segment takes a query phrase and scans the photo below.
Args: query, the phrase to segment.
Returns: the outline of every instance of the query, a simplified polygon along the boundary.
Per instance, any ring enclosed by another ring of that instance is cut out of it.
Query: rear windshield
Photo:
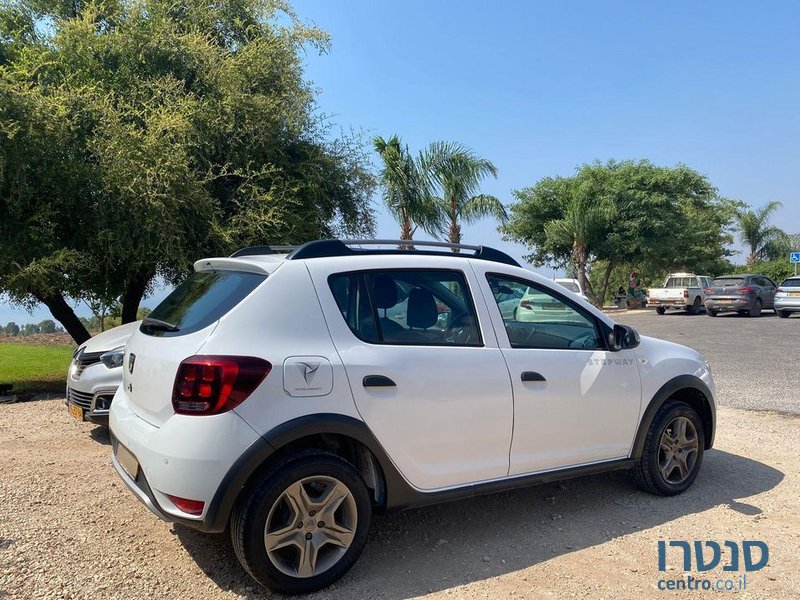
[[[267,278],[265,274],[228,271],[195,273],[180,285],[154,309],[149,318],[165,322],[177,328],[177,331],[168,331],[156,326],[149,326],[146,319],[140,328],[143,333],[158,336],[177,336],[194,332],[206,327],[225,315],[260,284]]]
[[[665,287],[668,288],[680,288],[693,287],[697,285],[696,279],[693,277],[669,277]]]
[[[580,293],[580,289],[578,285],[573,282],[566,282],[558,281],[557,283],[561,286],[575,293]]]
[[[781,285],[781,287],[800,287],[800,278],[794,279],[796,278],[791,278],[793,279],[786,279]]]
[[[743,277],[721,277],[713,279],[713,287],[731,287],[743,285],[745,281]]]

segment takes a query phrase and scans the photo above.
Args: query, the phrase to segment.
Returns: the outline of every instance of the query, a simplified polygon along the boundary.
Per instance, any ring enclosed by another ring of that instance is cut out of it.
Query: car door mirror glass
[[[640,336],[636,330],[630,326],[619,324],[615,324],[612,331],[609,334],[609,349],[612,351],[620,351],[624,349],[631,349],[640,345]]]

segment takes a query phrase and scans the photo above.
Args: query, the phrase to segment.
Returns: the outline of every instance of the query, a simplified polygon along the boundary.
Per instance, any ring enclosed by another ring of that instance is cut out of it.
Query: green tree
[[[599,287],[595,295],[600,303],[606,297],[611,276],[615,269],[623,265],[656,274],[674,268],[708,271],[732,253],[727,246],[733,241],[729,228],[738,204],[720,197],[706,177],[685,166],[661,167],[646,161],[610,161],[579,166],[574,177],[545,178],[532,187],[514,192],[518,202],[512,206],[510,222],[501,228],[506,238],[526,244],[532,250],[528,260],[539,266],[550,264],[561,268],[574,264],[579,278],[584,277],[587,263],[601,268],[601,273],[592,267],[592,282]]]
[[[424,171],[428,172],[442,194],[436,200],[440,214],[440,221],[448,227],[448,242],[456,244],[461,242],[461,222],[469,224],[483,217],[492,216],[502,223],[506,222],[508,217],[502,202],[495,196],[479,193],[481,182],[488,177],[497,177],[497,169],[492,162],[477,155],[471,150],[458,143],[448,142],[434,142],[421,154],[420,163]]]
[[[276,0],[241,0],[211,4],[198,0],[167,3],[157,0],[116,0],[108,1],[10,0],[0,8],[0,214],[0,289],[26,308],[43,302],[79,343],[89,335],[67,300],[93,299],[109,306],[120,300],[123,322],[135,320],[138,305],[158,274],[170,285],[184,278],[198,257],[228,253],[237,247],[255,243],[300,243],[317,237],[370,234],[375,227],[369,204],[374,182],[359,138],[331,136],[329,124],[318,116],[314,90],[303,78],[302,54],[308,49],[326,50],[327,34],[302,23],[287,4]]]
[[[781,206],[781,202],[773,201],[757,209],[748,208],[737,213],[736,219],[741,240],[750,250],[747,260],[747,265],[754,265],[757,261],[777,259],[786,252],[791,244],[788,237],[780,228],[769,225],[770,219]]]
[[[6,334],[12,336],[16,336],[20,334],[20,329],[18,325],[14,322],[10,322],[5,326],[4,330]]]
[[[378,136],[373,139],[374,147],[382,162],[379,179],[383,194],[383,201],[388,210],[401,226],[400,240],[411,240],[418,227],[437,238],[442,228],[441,215],[433,194],[431,176],[420,159],[415,159],[396,134],[387,139]]]
[[[38,326],[41,333],[47,334],[56,333],[56,326],[54,322],[50,319],[46,319],[41,321]]]

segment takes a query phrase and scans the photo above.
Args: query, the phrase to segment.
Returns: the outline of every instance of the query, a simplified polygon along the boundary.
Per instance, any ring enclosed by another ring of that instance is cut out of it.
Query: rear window
[[[742,277],[720,277],[713,280],[713,287],[733,287],[742,285],[745,283],[745,279]]]
[[[665,287],[668,288],[681,288],[694,287],[697,283],[695,277],[669,277]]]
[[[793,279],[786,279],[781,285],[781,287],[800,287],[800,278],[796,279],[792,278]]]
[[[573,282],[565,282],[559,281],[555,283],[557,283],[561,286],[575,293],[580,293],[580,289],[578,285]]]
[[[180,285],[154,309],[149,318],[167,323],[176,327],[178,331],[169,331],[156,327],[148,327],[146,320],[139,329],[143,332],[150,335],[170,337],[191,333],[205,328],[226,314],[267,278],[264,274],[229,271],[195,273]]]

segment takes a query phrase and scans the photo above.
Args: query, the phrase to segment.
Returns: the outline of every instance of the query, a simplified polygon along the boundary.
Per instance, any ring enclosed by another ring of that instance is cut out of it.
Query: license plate
[[[721,299],[717,301],[717,302],[721,304],[729,304],[733,303],[733,300],[727,299]]]
[[[117,444],[116,457],[118,462],[124,471],[134,480],[135,480],[138,474],[139,465],[137,460],[133,454],[125,447],[121,444]]]
[[[788,293],[788,296],[795,297],[800,297],[800,292],[797,292],[793,291]]]
[[[70,404],[68,409],[70,414],[78,420],[83,421],[84,419],[84,412],[82,408],[74,404]]]

